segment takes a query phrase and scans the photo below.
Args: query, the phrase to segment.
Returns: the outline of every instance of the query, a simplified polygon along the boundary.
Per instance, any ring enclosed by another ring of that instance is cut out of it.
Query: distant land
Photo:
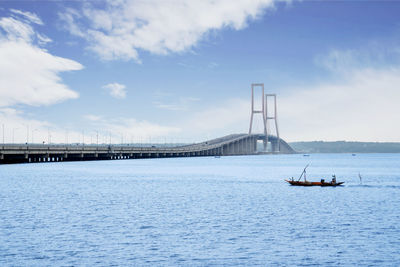
[[[302,153],[400,153],[400,143],[394,142],[357,142],[337,141],[333,142],[317,141],[312,141],[308,142],[292,142],[288,144],[296,151]]]

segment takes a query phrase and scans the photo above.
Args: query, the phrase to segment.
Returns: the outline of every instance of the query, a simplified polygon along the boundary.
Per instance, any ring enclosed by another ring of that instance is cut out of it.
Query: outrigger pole
[[[298,180],[299,182],[302,177],[304,174],[305,181],[306,179],[306,171],[307,167],[311,164],[307,164],[304,169],[299,178]]]

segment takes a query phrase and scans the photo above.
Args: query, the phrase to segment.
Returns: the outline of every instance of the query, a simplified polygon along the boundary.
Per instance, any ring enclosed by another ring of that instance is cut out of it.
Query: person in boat
[[[322,184],[326,181],[324,179],[321,179],[321,184]]]
[[[334,174],[332,177],[332,181],[331,182],[332,184],[336,184],[336,177]]]

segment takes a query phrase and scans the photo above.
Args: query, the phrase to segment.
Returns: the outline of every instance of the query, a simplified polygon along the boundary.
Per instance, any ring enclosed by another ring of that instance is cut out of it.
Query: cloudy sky
[[[400,141],[400,1],[350,1],[202,0],[38,1],[3,1],[0,6],[0,134],[6,142],[93,142],[122,142],[190,142],[248,131],[250,114],[250,83],[264,83],[267,93],[276,93],[278,97],[278,117],[281,136],[288,141],[327,140],[385,141]],[[262,131],[260,118],[255,123],[256,130]]]

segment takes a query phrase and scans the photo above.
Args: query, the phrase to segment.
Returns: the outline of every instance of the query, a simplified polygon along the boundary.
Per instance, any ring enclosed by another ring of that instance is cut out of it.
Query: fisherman
[[[332,177],[332,181],[331,182],[332,184],[336,184],[336,177],[334,174]]]

